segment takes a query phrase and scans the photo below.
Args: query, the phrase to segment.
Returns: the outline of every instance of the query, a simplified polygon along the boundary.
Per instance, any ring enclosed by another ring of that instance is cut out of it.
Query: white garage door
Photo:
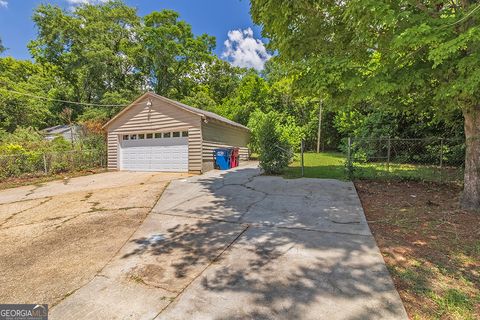
[[[188,132],[170,132],[166,133],[149,133],[122,135],[120,146],[120,169],[134,171],[160,171],[183,172],[188,172]]]

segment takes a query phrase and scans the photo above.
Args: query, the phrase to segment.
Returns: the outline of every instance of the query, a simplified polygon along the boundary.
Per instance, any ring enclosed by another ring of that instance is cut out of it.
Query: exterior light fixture
[[[150,107],[152,106],[152,101],[149,99],[146,104],[149,108]]]

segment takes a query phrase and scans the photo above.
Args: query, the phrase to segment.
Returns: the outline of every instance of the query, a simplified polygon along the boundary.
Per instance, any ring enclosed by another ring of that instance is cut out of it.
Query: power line
[[[26,96],[37,99],[46,100],[64,103],[79,105],[87,106],[102,107],[125,107],[129,105],[109,104],[105,104],[87,103],[71,101],[58,99],[51,98],[27,93],[19,92],[18,91],[1,88],[0,89],[7,92]]]
[[[447,27],[455,25],[463,21],[473,14],[476,11],[480,8],[480,4],[478,4],[478,5],[463,17],[456,21],[445,26]]]

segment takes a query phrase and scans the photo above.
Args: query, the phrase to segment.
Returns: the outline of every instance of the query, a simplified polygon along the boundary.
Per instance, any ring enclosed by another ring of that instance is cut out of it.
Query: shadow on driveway
[[[175,278],[170,283],[186,278],[190,279],[172,302],[158,315],[158,319],[185,319],[189,318],[226,319],[407,319],[405,311],[365,220],[364,214],[352,183],[334,180],[308,179],[285,180],[279,177],[261,176],[258,169],[249,167],[221,173],[213,172],[203,176],[172,182],[155,208],[154,213],[175,222],[163,232],[133,239],[134,248],[123,255],[124,260],[136,256],[149,256],[166,269],[172,269]]]

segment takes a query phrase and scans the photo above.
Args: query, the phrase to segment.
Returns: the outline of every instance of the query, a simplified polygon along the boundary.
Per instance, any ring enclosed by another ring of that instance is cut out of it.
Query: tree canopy
[[[426,109],[438,117],[448,117],[452,112],[459,111],[463,112],[467,145],[465,175],[465,186],[463,202],[466,207],[480,208],[480,66],[479,61],[480,27],[478,23],[480,4],[472,0],[457,1],[361,0],[348,1],[306,0],[284,2],[272,0],[251,0],[251,12],[255,22],[261,24],[265,35],[271,40],[270,47],[279,51],[279,58],[290,64],[297,75],[303,91],[312,94],[327,95],[334,106],[372,106],[377,108],[413,110],[418,113]]]
[[[211,111],[253,128],[252,149],[259,150],[258,134],[266,118],[273,118],[280,137],[297,150],[303,138],[308,149],[316,148],[320,100],[323,101],[322,148],[340,150],[349,136],[378,138],[385,136],[405,138],[449,135],[457,137],[464,133],[464,123],[470,141],[474,141],[480,121],[472,115],[478,110],[478,47],[476,17],[480,13],[475,2],[451,2],[442,4],[426,1],[359,1],[335,2],[324,0],[306,1],[252,0],[252,17],[262,26],[273,56],[261,72],[233,66],[214,54],[215,38],[206,34],[195,35],[190,25],[172,10],[153,11],[143,16],[120,0],[114,0],[93,4],[86,3],[69,10],[46,4],[38,6],[32,15],[38,34],[28,45],[33,61],[22,61],[9,57],[0,59],[0,132],[12,132],[23,127],[41,128],[66,122],[60,114],[68,107],[71,121],[86,123],[92,128],[97,128],[143,92],[150,90],[193,106]],[[480,153],[469,147],[467,155]]]

